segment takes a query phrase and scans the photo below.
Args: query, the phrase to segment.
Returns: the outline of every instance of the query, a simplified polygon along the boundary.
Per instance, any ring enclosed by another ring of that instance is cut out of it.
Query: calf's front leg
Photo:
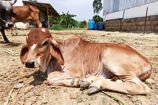
[[[79,78],[75,78],[68,75],[63,72],[58,71],[54,71],[54,72],[48,74],[48,76],[47,80],[49,83],[50,84],[60,86],[76,87],[79,87]]]

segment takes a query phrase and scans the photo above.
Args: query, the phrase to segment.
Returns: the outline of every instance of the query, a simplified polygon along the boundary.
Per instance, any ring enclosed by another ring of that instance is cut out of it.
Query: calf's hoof
[[[99,88],[95,86],[91,86],[88,90],[87,94],[90,95],[94,94],[100,91],[100,89]]]
[[[6,42],[4,43],[8,43],[11,42],[7,39],[3,40]]]
[[[80,86],[80,90],[83,90],[88,88],[90,84],[90,83],[86,81],[80,80],[79,84]]]

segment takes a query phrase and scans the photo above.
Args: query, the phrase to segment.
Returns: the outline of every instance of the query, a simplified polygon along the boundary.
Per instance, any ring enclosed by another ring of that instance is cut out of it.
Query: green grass
[[[55,26],[48,28],[51,30],[65,30],[67,28],[62,27],[64,26],[59,25],[55,25]]]
[[[65,30],[86,30],[87,28],[73,27],[75,28],[66,28],[60,25],[53,25],[55,26],[48,28],[51,30],[60,30],[58,31]]]

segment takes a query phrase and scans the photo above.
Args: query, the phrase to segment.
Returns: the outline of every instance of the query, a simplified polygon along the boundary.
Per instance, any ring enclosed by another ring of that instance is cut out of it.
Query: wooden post
[[[146,23],[148,12],[148,6],[146,9],[146,14],[144,24],[144,30],[143,34],[145,34],[146,30]]]
[[[124,18],[125,12],[125,8],[123,11],[123,14],[120,26],[120,31],[122,31],[122,26],[124,25],[122,25]]]

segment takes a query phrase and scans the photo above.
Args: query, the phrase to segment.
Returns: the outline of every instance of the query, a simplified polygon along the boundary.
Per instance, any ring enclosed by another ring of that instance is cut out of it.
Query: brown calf
[[[19,22],[35,22],[37,26],[38,27],[42,27],[42,25],[40,21],[40,12],[38,8],[34,6],[30,5],[25,5],[27,6],[13,6],[14,16],[12,16],[12,20],[14,23]]]
[[[151,66],[148,60],[143,56],[132,48],[127,45],[123,44],[109,43],[93,43],[83,40],[79,37],[75,36],[69,39],[61,41],[58,41],[53,38],[47,29],[41,28],[37,28],[30,31],[26,40],[27,44],[23,47],[21,51],[21,55],[20,55],[22,63],[26,65],[26,67],[35,67],[36,62],[38,64],[41,71],[48,73],[48,79],[47,79],[50,84],[59,85],[79,87],[79,86],[84,89],[89,87],[88,94],[92,94],[102,90],[110,90],[123,93],[130,94],[147,94],[150,90],[142,81],[150,77],[151,71]]]

